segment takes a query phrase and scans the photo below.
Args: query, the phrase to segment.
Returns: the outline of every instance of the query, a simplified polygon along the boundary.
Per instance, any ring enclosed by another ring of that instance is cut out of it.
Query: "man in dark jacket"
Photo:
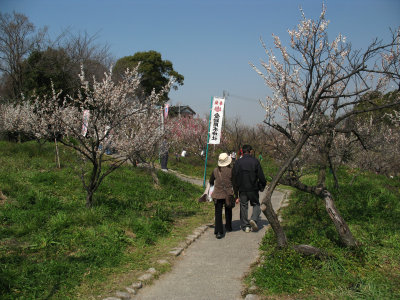
[[[250,226],[254,232],[258,230],[257,221],[261,212],[259,198],[259,191],[264,189],[266,185],[265,177],[259,161],[251,155],[252,148],[249,144],[242,147],[243,153],[243,157],[237,160],[234,165],[232,173],[233,179],[233,185],[235,196],[240,198],[240,212],[241,228],[246,232],[250,232]],[[250,222],[248,218],[248,205],[249,201],[253,209]]]

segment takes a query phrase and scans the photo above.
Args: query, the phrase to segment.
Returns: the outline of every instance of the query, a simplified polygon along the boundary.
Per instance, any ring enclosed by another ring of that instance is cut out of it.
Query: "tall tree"
[[[67,94],[72,95],[77,92],[80,86],[79,79],[74,72],[76,73],[76,65],[72,63],[71,59],[67,54],[64,49],[55,49],[49,48],[44,51],[35,51],[23,62],[23,76],[24,80],[22,85],[22,89],[25,95],[28,96],[33,93],[41,96],[52,93],[52,82],[55,90],[62,90],[61,98],[64,98]]]
[[[333,222],[344,245],[350,247],[358,246],[357,242],[335,205],[333,197],[326,185],[326,171],[330,164],[331,153],[336,138],[343,134],[358,134],[352,129],[344,126],[346,120],[355,115],[400,104],[399,98],[389,104],[384,104],[357,110],[351,108],[365,100],[362,96],[365,92],[385,88],[391,79],[396,81],[399,77],[396,71],[399,64],[398,50],[399,46],[399,31],[392,32],[391,40],[385,43],[376,39],[363,51],[353,51],[345,37],[339,34],[333,41],[329,41],[327,32],[328,22],[325,17],[325,6],[318,20],[307,19],[302,11],[303,19],[296,29],[289,30],[290,40],[290,47],[283,46],[279,37],[274,36],[274,44],[280,55],[280,61],[272,50],[268,49],[263,42],[269,61],[261,63],[265,73],[254,66],[253,67],[273,91],[273,97],[268,97],[264,105],[266,116],[264,123],[280,135],[280,139],[276,139],[282,151],[281,166],[273,178],[262,201],[261,207],[276,234],[278,247],[288,247],[287,238],[271,205],[271,196],[278,183],[286,184],[315,195],[324,201],[328,215]],[[314,155],[318,173],[318,179],[315,185],[306,185],[301,179],[309,157]],[[305,253],[310,248],[303,248]]]
[[[96,42],[100,34],[96,33],[91,35],[86,32],[72,33],[68,30],[67,30],[62,33],[60,40],[53,44],[56,49],[63,49],[68,56],[71,62],[76,68],[73,74],[73,76],[79,73],[80,67],[82,64],[84,67],[85,73],[88,78],[95,76],[97,78],[103,78],[104,73],[108,71],[113,63],[113,58],[108,44],[103,44]],[[126,70],[122,70],[123,73]]]
[[[163,60],[161,55],[158,51],[150,50],[152,51],[138,52],[131,56],[127,56],[119,59],[116,63],[113,72],[117,78],[121,78],[125,69],[128,68],[132,69],[139,65],[139,73],[141,77],[140,81],[142,89],[141,94],[141,98],[146,98],[151,94],[154,89],[156,93],[159,93],[172,77],[175,81],[172,88],[176,90],[179,84],[183,86],[184,76],[174,70],[172,62],[168,60]],[[165,92],[163,96],[160,100],[161,105],[169,100],[168,92]]]
[[[35,94],[51,94],[51,80],[56,90],[62,90],[61,98],[68,94],[72,95],[77,93],[80,87],[79,78],[75,75],[79,73],[82,65],[87,78],[91,78],[94,76],[97,78],[102,78],[104,73],[108,71],[112,60],[108,45],[96,44],[97,34],[91,35],[87,33],[80,33],[74,34],[66,30],[52,43],[52,46],[43,51],[33,51],[23,63],[23,91],[25,95],[30,94],[35,90]]]
[[[82,65],[87,78],[91,78],[94,76],[101,79],[108,70],[111,65],[111,57],[108,46],[95,43],[98,34],[90,35],[86,33],[71,34],[67,29],[52,44],[52,46],[43,51],[33,51],[29,56],[22,64],[22,73],[23,79],[22,90],[26,97],[33,93],[39,95],[52,94],[51,81],[55,90],[62,90],[60,98],[62,99],[67,95],[76,95],[80,88],[79,78],[75,75],[80,73],[80,68]]]
[[[22,66],[23,60],[29,56],[32,51],[41,49],[47,29],[47,28],[36,30],[34,26],[25,15],[14,12],[11,14],[4,14],[0,13],[0,71],[4,80],[9,80],[9,88],[4,96],[7,98],[15,99],[19,97],[22,90]]]

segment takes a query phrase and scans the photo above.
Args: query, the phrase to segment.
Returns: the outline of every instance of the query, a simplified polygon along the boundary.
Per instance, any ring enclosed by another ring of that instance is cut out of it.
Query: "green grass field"
[[[252,279],[259,288],[258,293],[270,299],[336,299],[400,299],[400,185],[399,178],[389,179],[383,176],[365,173],[360,174],[350,185],[353,174],[344,170],[340,171],[341,184],[340,189],[334,192],[337,207],[362,246],[356,250],[346,249],[341,245],[335,228],[328,216],[322,200],[301,192],[292,192],[290,206],[283,211],[284,228],[291,245],[300,244],[308,244],[325,250],[329,256],[322,260],[311,257],[304,257],[292,250],[277,250],[273,231],[269,230],[264,239],[262,246],[262,262],[247,279],[248,284]]]
[[[85,207],[85,193],[78,175],[75,156],[69,149],[61,147],[61,169],[56,169],[54,161],[54,145],[49,143],[42,146],[34,142],[20,144],[0,142],[0,189],[8,199],[0,201],[0,299],[86,299],[103,293],[122,284],[132,282],[139,271],[148,269],[156,259],[163,256],[182,240],[197,226],[211,220],[214,207],[197,204],[196,198],[202,193],[202,189],[181,181],[174,176],[159,172],[160,188],[154,186],[150,175],[142,170],[128,166],[120,168],[106,178],[94,196],[94,207],[90,209]]]
[[[183,182],[167,173],[159,172],[160,188],[154,186],[150,175],[143,170],[127,166],[117,170],[106,178],[95,195],[93,209],[85,208],[85,194],[76,169],[77,161],[72,151],[61,147],[61,169],[55,168],[54,145],[50,143],[41,146],[34,142],[20,144],[0,142],[0,189],[8,199],[0,200],[0,299],[89,299],[108,294],[133,282],[142,271],[152,267],[157,259],[165,257],[170,249],[180,243],[196,226],[212,221],[213,205],[197,204],[196,198],[201,194],[202,189]],[[269,230],[263,240],[261,261],[244,280],[248,283],[254,282],[258,288],[257,293],[268,299],[400,299],[400,178],[393,179],[362,172],[352,182],[353,172],[342,168],[340,172],[340,190],[333,192],[337,207],[362,246],[356,250],[346,249],[340,243],[338,236],[321,200],[304,193],[292,192],[290,206],[283,210],[284,228],[291,245],[308,244],[324,249],[329,256],[323,259],[302,256],[292,250],[278,250],[273,232]],[[169,167],[191,176],[203,178],[204,161],[193,157],[186,157],[177,162],[170,158]],[[262,163],[266,177],[271,176],[276,169],[272,161],[265,158]],[[210,159],[207,168],[207,180],[216,163],[216,157]]]

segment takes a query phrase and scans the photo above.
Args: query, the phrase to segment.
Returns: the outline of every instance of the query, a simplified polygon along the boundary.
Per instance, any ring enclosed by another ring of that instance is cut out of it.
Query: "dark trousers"
[[[161,169],[167,169],[168,155],[168,153],[161,155],[160,160],[161,165]]]
[[[214,232],[215,234],[219,233],[223,234],[224,230],[223,229],[222,210],[223,206],[225,206],[225,199],[217,199],[215,202],[215,228]],[[226,227],[231,230],[232,228],[232,208],[229,208],[225,207],[225,215],[226,223]]]

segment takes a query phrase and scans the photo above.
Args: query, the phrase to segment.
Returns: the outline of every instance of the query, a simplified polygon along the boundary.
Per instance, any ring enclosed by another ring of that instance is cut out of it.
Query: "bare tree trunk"
[[[55,138],[55,142],[56,156],[56,160],[57,166],[60,170],[60,165],[59,150],[57,140],[57,138]]]
[[[89,191],[88,190],[86,197],[86,206],[87,208],[91,208],[93,203],[93,192]]]
[[[333,168],[329,154],[332,146],[333,140],[333,133],[331,132],[328,137],[322,152],[322,157],[323,161],[320,166],[320,171],[318,183],[318,187],[322,189],[316,189],[320,192],[319,196],[324,199],[327,212],[334,224],[342,242],[343,242],[346,247],[357,247],[358,243],[353,236],[348,226],[345,221],[341,216],[338,210],[336,209],[333,198],[331,194],[326,187],[326,170],[328,166],[331,168],[334,173]]]
[[[93,203],[93,196],[96,190],[96,184],[92,178],[89,184],[86,188],[86,193],[87,191],[86,198],[86,207],[88,208],[92,207]]]
[[[347,224],[338,211],[335,206],[333,198],[329,191],[324,190],[323,194],[323,198],[325,202],[325,206],[329,216],[333,222],[339,235],[341,240],[346,247],[357,247],[359,244],[352,234]]]
[[[326,188],[319,186],[308,186],[304,184],[296,179],[282,178],[280,183],[292,186],[299,190],[315,195],[321,198],[325,201],[326,210],[329,216],[333,222],[335,226],[341,240],[346,247],[357,247],[359,244],[352,234],[347,224],[340,214],[336,207],[335,208],[334,200],[330,192]]]
[[[277,238],[277,243],[279,248],[282,248],[287,247],[288,243],[286,235],[281,225],[280,224],[278,217],[274,210],[272,206],[271,200],[273,189],[272,191],[269,187],[266,193],[266,195],[262,201],[261,208],[262,211],[268,220]]]
[[[100,170],[100,168],[98,164],[95,156],[94,156],[92,161],[92,170],[90,176],[88,180],[88,184],[86,184],[85,180],[84,163],[84,159],[82,162],[81,171],[82,171],[81,175],[81,179],[84,187],[86,191],[86,207],[88,208],[92,207],[93,203],[93,197],[94,193],[97,189],[98,177]]]
[[[296,146],[291,155],[280,169],[276,175],[275,175],[267,189],[266,194],[261,203],[261,209],[264,214],[268,220],[277,238],[277,243],[279,248],[283,248],[288,246],[288,243],[286,235],[278,219],[277,215],[273,209],[271,201],[272,194],[283,175],[289,167],[300,151],[307,140],[309,135],[303,134],[300,138]]]
[[[331,158],[329,156],[329,165],[332,172],[332,174],[334,179],[335,189],[339,189],[339,183],[336,173],[336,171],[333,165]]]
[[[321,164],[319,168],[318,177],[318,181],[317,186],[320,187],[325,188],[326,186],[326,166],[325,164]]]

